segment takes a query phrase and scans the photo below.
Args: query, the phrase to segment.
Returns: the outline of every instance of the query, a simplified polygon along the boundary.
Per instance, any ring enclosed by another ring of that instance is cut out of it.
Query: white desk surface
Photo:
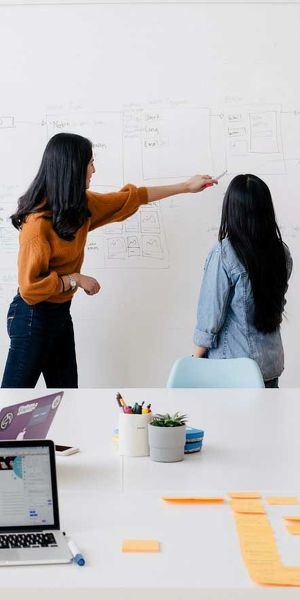
[[[116,390],[67,390],[48,435],[57,443],[79,445],[81,453],[57,459],[61,525],[74,539],[87,559],[87,564],[83,569],[74,565],[0,568],[1,589],[9,600],[19,593],[29,593],[32,600],[38,598],[39,588],[43,588],[43,600],[54,597],[75,598],[100,598],[108,599],[163,598],[182,599],[187,597],[210,600],[261,598],[281,598],[300,597],[300,589],[268,588],[252,584],[241,558],[233,517],[228,504],[199,506],[166,505],[160,497],[168,493],[226,494],[230,490],[253,490],[268,494],[300,494],[299,468],[300,446],[299,426],[300,420],[300,389],[272,390],[178,390],[152,388],[120,390],[127,402],[151,402],[155,412],[186,412],[191,425],[205,430],[202,452],[187,456],[182,463],[165,464],[152,462],[149,457],[137,458],[120,458],[112,441],[112,430],[117,426],[118,408],[115,399]],[[280,553],[285,564],[300,565],[300,537],[287,534],[279,516],[287,513],[285,507],[267,507],[274,528]],[[120,549],[123,538],[153,538],[161,541],[161,552],[157,554],[123,554]],[[44,390],[0,390],[0,407],[44,395]],[[300,514],[299,507],[293,507],[293,514]]]

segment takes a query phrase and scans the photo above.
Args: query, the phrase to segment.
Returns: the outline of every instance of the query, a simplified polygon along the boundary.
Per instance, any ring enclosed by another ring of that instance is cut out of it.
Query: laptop
[[[46,437],[51,424],[62,399],[64,392],[60,391],[52,394],[3,408],[0,412],[0,440],[42,439]]]
[[[0,441],[0,566],[38,564],[67,563],[72,562],[72,557],[66,539],[60,529],[55,460],[55,447],[53,442],[49,440],[24,440],[22,441]]]

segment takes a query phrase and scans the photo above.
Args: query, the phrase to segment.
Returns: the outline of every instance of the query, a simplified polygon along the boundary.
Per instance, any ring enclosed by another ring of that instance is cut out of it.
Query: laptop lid
[[[51,424],[62,399],[64,391],[60,391],[52,394],[3,408],[0,412],[0,440],[42,439],[46,437]]]
[[[25,441],[0,441],[0,532],[26,532],[59,529],[59,515],[57,489],[55,461],[55,447],[53,442],[49,440],[27,440]]]

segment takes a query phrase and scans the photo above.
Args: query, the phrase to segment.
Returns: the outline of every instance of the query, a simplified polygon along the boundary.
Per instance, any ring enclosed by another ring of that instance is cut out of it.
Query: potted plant
[[[186,435],[186,423],[187,417],[176,412],[174,415],[167,414],[157,414],[153,416],[148,426],[150,453],[150,458],[155,461],[162,462],[173,462],[182,461],[184,457],[184,450]]]

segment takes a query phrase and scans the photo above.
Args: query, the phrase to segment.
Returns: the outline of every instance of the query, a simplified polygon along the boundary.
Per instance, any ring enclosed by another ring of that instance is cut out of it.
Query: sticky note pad
[[[296,535],[300,535],[300,523],[296,523],[288,522],[290,523],[286,524],[287,531],[291,534]]]
[[[300,516],[284,516],[283,518],[284,520],[296,523],[299,523],[300,525]]]
[[[300,586],[300,567],[286,567],[281,561],[275,538],[274,533],[266,515],[260,514],[244,514],[234,513],[234,516],[239,537],[242,557],[248,570],[249,576],[257,583],[266,585],[283,586]]]
[[[237,513],[261,514],[265,513],[264,507],[259,499],[230,499],[230,505],[233,511]]]
[[[183,497],[179,496],[177,497],[162,497],[162,500],[173,503],[220,503],[224,502],[224,498],[222,497],[209,497],[193,496],[187,497],[189,496]]]
[[[160,542],[156,540],[129,539],[125,539],[122,543],[122,552],[160,552]]]
[[[265,498],[269,505],[295,505],[300,504],[300,503],[297,497],[293,496],[270,496]]]
[[[246,492],[247,491],[243,491],[241,492],[228,492],[228,496],[233,499],[257,499],[261,498],[261,495],[259,493],[255,492],[250,492],[252,491]]]

